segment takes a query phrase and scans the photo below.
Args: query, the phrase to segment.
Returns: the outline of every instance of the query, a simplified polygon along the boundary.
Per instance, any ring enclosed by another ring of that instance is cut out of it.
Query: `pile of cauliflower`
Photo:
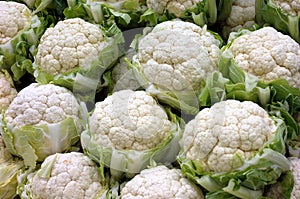
[[[300,198],[300,64],[299,1],[251,0],[216,1],[200,0],[141,0],[99,1],[84,0],[20,1],[0,1],[0,199],[50,199],[54,198],[73,199],[123,199],[146,199],[151,198],[174,199],[195,199],[240,198],[244,199],[275,198],[293,199]]]

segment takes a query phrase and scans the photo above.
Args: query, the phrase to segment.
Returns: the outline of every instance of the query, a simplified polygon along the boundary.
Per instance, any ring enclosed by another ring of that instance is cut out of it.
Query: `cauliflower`
[[[88,120],[89,127],[89,131],[84,131],[81,137],[81,142],[84,149],[96,159],[99,163],[103,163],[107,166],[119,171],[127,173],[136,173],[149,164],[149,158],[155,158],[159,161],[164,160],[167,162],[176,160],[176,156],[179,150],[178,137],[181,130],[178,123],[172,120],[170,121],[166,112],[154,99],[144,91],[121,90],[112,94],[103,101],[97,102],[94,110]],[[119,164],[115,162],[123,162]],[[170,146],[170,151],[167,150]]]
[[[4,140],[7,145],[11,149],[13,154],[20,156],[24,159],[26,165],[35,166],[35,160],[41,161],[47,156],[54,153],[67,150],[79,140],[79,135],[83,129],[81,122],[81,107],[72,93],[65,88],[51,84],[42,85],[37,83],[33,83],[21,90],[4,113],[4,123],[5,129],[3,133]]]
[[[68,90],[62,87],[51,84],[42,85],[37,83],[33,83],[21,90],[5,112],[5,118],[7,123],[17,127],[21,127],[23,126],[30,125],[51,124],[60,122],[69,117],[73,118],[73,119],[78,121],[80,117],[80,106],[77,101],[73,94]]]
[[[233,0],[230,15],[227,17],[226,22],[222,27],[222,32],[224,37],[226,38],[228,37],[230,32],[238,31],[241,28],[250,28],[255,22],[255,0]]]
[[[170,199],[168,198],[179,199],[204,199],[201,189],[184,177],[179,169],[174,168],[170,169],[163,165],[162,165],[151,168],[142,170],[140,174],[136,175],[134,178],[127,182],[121,190],[121,199],[133,199],[153,198]]]
[[[162,14],[167,11],[170,13],[174,14],[177,17],[182,17],[183,14],[185,10],[190,9],[196,6],[196,4],[202,1],[203,0],[161,0],[163,1],[155,0],[146,0],[147,7],[152,9],[156,12],[160,14]]]
[[[138,76],[142,77],[141,84],[150,94],[158,98],[159,102],[169,105],[185,113],[194,114],[198,111],[199,106],[198,95],[201,89],[205,84],[205,80],[208,75],[215,71],[221,54],[220,46],[220,41],[216,39],[212,33],[207,30],[205,26],[202,28],[192,23],[178,20],[163,22],[155,26],[150,32],[145,34],[138,42],[137,49],[137,55],[133,56],[133,62],[134,70],[138,71]]]
[[[165,140],[166,140],[170,133],[172,126],[165,111],[158,105],[154,99],[143,91],[121,90],[123,91],[112,93],[114,94],[108,97],[103,101],[96,103],[95,109],[89,120],[90,131],[92,132],[92,138],[100,145],[106,147],[114,147],[118,149],[131,150],[148,150],[157,146]]]
[[[102,78],[102,76],[107,69],[111,67],[122,53],[120,46],[123,41],[122,33],[115,24],[105,26],[101,28],[98,25],[90,23],[80,18],[71,18],[60,21],[53,27],[47,29],[41,38],[35,58],[34,66],[34,77],[37,82],[43,84],[51,83],[68,88],[76,95],[77,99],[86,103],[86,104],[90,104],[94,102],[95,94],[107,85],[106,78]]]
[[[137,57],[143,73],[150,82],[168,90],[175,91],[181,91],[187,89],[192,89],[196,90],[200,88],[206,76],[216,69],[221,50],[219,49],[220,41],[215,38],[206,28],[202,28],[190,22],[178,21],[166,21],[155,26],[151,32],[146,35],[139,41]]]
[[[300,16],[300,1],[298,0],[274,0],[274,3],[279,7],[290,14],[292,16]]]
[[[49,24],[52,23],[50,18],[46,18],[40,17],[36,15],[24,4],[11,1],[0,1],[0,66],[5,69],[9,70],[13,75],[13,80],[18,80],[28,71],[29,73],[32,63],[34,54],[41,35]]]
[[[255,31],[250,31],[232,40],[232,41],[228,46],[228,50],[232,55],[237,65],[245,71],[258,77],[268,82],[274,80],[282,78],[287,80],[290,85],[299,89],[300,87],[300,45],[290,37],[279,32],[275,29],[271,27],[265,27]]]
[[[285,143],[286,125],[280,118],[270,117],[268,113],[256,103],[249,101],[226,100],[216,103],[209,108],[204,108],[190,121],[186,124],[182,138],[180,142],[182,149],[178,157],[178,160],[185,175],[190,176],[193,180],[213,194],[220,192],[225,195],[233,195],[242,198],[257,198],[262,195],[264,186],[272,183],[280,177],[281,173],[286,172],[289,168],[289,162],[283,154],[286,152]],[[261,176],[264,176],[263,180]]]
[[[30,9],[26,7],[26,5],[19,3],[10,1],[10,2],[1,1],[0,4],[0,45],[2,45],[6,43],[16,36],[17,34],[30,24],[31,20],[31,13]]]
[[[1,111],[7,108],[8,108],[9,105],[16,96],[17,95],[17,91],[14,86],[13,82],[10,76],[7,72],[4,72],[0,71],[0,113],[1,115]],[[0,131],[1,133],[1,129]]]
[[[41,38],[36,57],[36,63],[41,70],[47,73],[57,75],[55,74],[59,74],[69,72],[74,69],[80,67],[87,68],[91,66],[92,62],[96,60],[98,56],[101,51],[106,45],[105,39],[102,31],[97,25],[89,23],[79,18],[74,18],[72,19],[67,19],[63,21],[59,21],[53,28],[48,28],[45,32]]]
[[[48,156],[37,171],[32,173],[27,176],[28,180],[24,186],[24,191],[19,195],[29,198],[47,198],[52,199],[56,198],[73,199],[91,199],[100,197],[105,191],[105,185],[99,172],[98,167],[92,160],[82,153],[76,152],[69,153],[59,153]]]
[[[185,154],[188,159],[201,161],[204,171],[223,172],[230,171],[242,165],[244,160],[250,157],[270,140],[275,136],[276,128],[275,122],[271,119],[266,111],[253,102],[247,101],[241,102],[234,100],[227,100],[215,104],[210,108],[206,108],[200,111],[195,118],[188,123],[185,128],[182,140],[182,146]]]

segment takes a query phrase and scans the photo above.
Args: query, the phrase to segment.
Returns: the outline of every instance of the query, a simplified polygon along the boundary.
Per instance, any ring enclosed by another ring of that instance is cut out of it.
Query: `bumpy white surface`
[[[293,158],[289,158],[290,162],[291,162],[291,166],[290,166],[292,173],[292,174],[294,178],[294,185],[291,195],[291,199],[298,199],[300,196],[300,168],[299,170],[300,166],[300,159],[296,157],[291,157]]]
[[[78,120],[80,116],[80,106],[77,101],[74,95],[68,90],[66,88],[50,84],[41,85],[37,83],[33,83],[20,91],[11,103],[5,113],[5,118],[9,124],[20,127],[22,126],[29,125],[48,124],[60,122],[68,117],[72,117],[76,120]]]
[[[10,40],[15,36],[29,24],[31,19],[31,11],[23,4],[15,2],[12,2],[0,1],[0,44],[4,44]]]
[[[222,27],[222,31],[223,35],[227,38],[231,32],[237,31],[241,28],[248,28],[252,26],[255,22],[254,23],[255,17],[255,0],[233,0],[232,3],[232,7],[231,12],[227,19],[226,20],[226,24]]]
[[[14,86],[11,77],[5,74],[0,71],[0,115],[2,110],[8,108],[8,107],[13,100],[16,96],[17,95],[17,91]]]
[[[235,162],[239,156],[243,161],[256,151],[260,149],[266,142],[274,136],[276,130],[276,126],[273,120],[268,115],[266,111],[253,102],[247,101],[241,102],[234,100],[227,100],[215,104],[210,108],[206,108],[200,111],[193,120],[186,124],[182,140],[182,145],[186,158],[193,160],[200,161],[204,168],[204,170],[218,172],[229,171],[242,164],[242,162]]]
[[[179,169],[170,169],[165,166],[157,166],[152,168],[143,170],[140,174],[136,175],[135,177],[125,184],[124,188],[121,191],[121,199],[148,199],[152,198],[169,199],[204,199],[202,191],[190,181],[184,177]]]
[[[274,2],[281,8],[290,14],[290,15],[295,16],[300,16],[300,0],[275,0]]]
[[[197,3],[203,1],[201,0],[146,0],[147,7],[152,9],[157,12],[157,13],[162,14],[167,10],[169,12],[173,14],[177,17],[181,17],[184,11],[193,7],[196,6]]]
[[[162,107],[158,105],[154,99],[144,91],[123,90],[114,93],[101,102],[97,102],[95,109],[89,119],[89,123],[91,136],[100,146],[107,147],[114,147],[117,149],[145,150],[154,148],[164,141],[170,134],[171,128],[171,124],[166,113]]]
[[[138,51],[137,58],[140,63],[142,72],[150,82],[164,89],[175,91],[182,91],[196,89],[200,88],[204,80],[211,72],[215,70],[220,54],[219,41],[214,38],[214,36],[203,28],[189,22],[177,21],[166,21],[155,26],[153,30],[140,40],[138,47]]]
[[[271,27],[265,27],[260,29],[241,36],[235,39],[229,49],[232,51],[234,58],[238,65],[240,67],[244,70],[261,78],[267,81],[269,81],[281,78],[286,79],[291,85],[295,87],[300,88],[300,48],[299,44],[290,37],[279,32],[275,29]]]
[[[103,34],[101,30],[97,25],[89,23],[79,18],[74,18],[70,19],[67,19],[63,21],[59,21],[53,28],[48,28],[45,32],[41,38],[36,57],[36,63],[41,70],[47,73],[54,74],[54,75],[71,71],[75,68],[81,67],[85,68],[89,67],[94,60],[98,58],[99,53],[106,45]]]
[[[33,194],[36,198],[43,198],[54,199],[58,198],[71,199],[91,199],[96,197],[103,189],[103,185],[101,184],[101,180],[102,180],[98,171],[98,167],[93,161],[83,154],[78,152],[73,152],[69,153],[60,153],[48,156],[42,164],[41,169],[44,169],[47,163],[51,162],[55,157],[55,161],[52,167],[49,178],[44,178],[38,175],[39,169],[33,177],[30,184],[30,189]]]

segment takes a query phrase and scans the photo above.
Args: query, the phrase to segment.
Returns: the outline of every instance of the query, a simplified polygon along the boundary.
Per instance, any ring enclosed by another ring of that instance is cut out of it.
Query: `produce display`
[[[17,0],[13,1],[0,1],[0,198],[7,199],[123,199],[163,198],[168,199],[225,199],[300,199],[300,74],[300,2],[285,0],[226,0],[222,1],[208,0],[45,0]]]

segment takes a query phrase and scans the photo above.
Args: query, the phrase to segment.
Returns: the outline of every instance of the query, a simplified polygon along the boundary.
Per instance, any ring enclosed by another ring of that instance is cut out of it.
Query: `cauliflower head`
[[[4,72],[1,72],[0,70],[0,113],[1,115],[1,111],[7,108],[16,96],[17,95],[17,91],[14,86],[13,83],[13,82],[9,74]]]
[[[31,12],[29,8],[25,5],[24,4],[10,1],[0,1],[0,45],[4,44],[11,40],[13,38],[21,31],[27,26],[30,24],[31,18]]]
[[[125,184],[121,191],[121,198],[126,199],[131,199],[156,198],[167,199],[171,198],[178,199],[204,199],[201,189],[184,177],[179,169],[170,169],[163,165],[162,165],[151,168],[142,170],[140,174],[137,175],[132,179]]]
[[[109,96],[103,101],[96,103],[95,108],[89,119],[89,125],[92,139],[96,141],[100,145],[104,147],[112,147],[121,150],[135,150],[139,151],[151,149],[156,147],[165,141],[169,137],[172,127],[172,123],[168,120],[168,116],[162,107],[158,105],[154,98],[149,95],[144,91],[120,90],[122,91],[115,92],[110,96]]]
[[[254,75],[266,81],[270,81],[281,78],[286,79],[292,87],[300,88],[300,48],[299,44],[290,37],[281,33],[272,27],[265,27],[258,30],[247,33],[233,40],[231,45],[230,45],[229,49],[233,56],[237,65],[245,71]]]
[[[50,74],[55,75],[68,72],[80,67],[87,68],[91,66],[92,62],[98,58],[100,52],[106,45],[105,39],[102,31],[97,25],[87,22],[82,19],[78,18],[65,19],[67,20],[60,21],[53,27],[47,29],[41,38],[37,53],[35,59],[38,68],[42,71]]]
[[[47,157],[42,164],[40,169],[32,175],[32,177],[28,179],[27,185],[25,185],[33,197],[34,198],[49,198],[82,199],[88,199],[95,198],[101,194],[104,190],[103,180],[99,173],[98,167],[95,162],[94,162],[82,153],[76,152],[71,152],[69,153],[58,153]]]
[[[160,14],[162,14],[166,11],[173,14],[177,17],[182,17],[183,14],[185,10],[193,8],[198,3],[202,1],[203,0],[161,0],[163,1],[155,0],[146,0],[146,3],[147,7],[152,9],[156,12]]]
[[[225,24],[222,28],[222,32],[226,38],[229,34],[231,32],[237,31],[241,28],[248,28],[252,26],[255,22],[254,23],[255,17],[255,0],[233,0],[232,4],[232,8],[230,13],[227,19]]]
[[[297,157],[291,157],[289,158],[290,162],[290,168],[292,172],[292,174],[294,178],[294,184],[293,189],[291,195],[291,199],[296,199],[300,197],[300,169],[299,171],[300,165],[300,159]]]
[[[74,119],[78,121],[80,117],[80,106],[72,92],[63,87],[57,86],[53,84],[44,84],[33,83],[20,91],[11,103],[4,115],[7,123],[12,124],[14,126],[20,127],[28,125],[51,124],[60,122],[69,117]]]
[[[252,156],[257,151],[264,146],[264,144],[274,137],[277,128],[273,119],[271,119],[266,111],[254,102],[248,101],[227,100],[216,103],[210,108],[206,108],[200,111],[193,120],[187,123],[183,134],[182,141],[183,154],[185,155],[187,159],[198,161],[203,165],[204,171],[221,172],[225,172],[230,171],[242,165],[244,160]]]
[[[43,84],[33,83],[22,89],[14,99],[4,114],[3,133],[4,141],[11,153],[22,158],[26,166],[30,166],[31,168],[35,168],[37,162],[41,162],[48,156],[56,153],[75,150],[78,150],[76,145],[79,140],[79,134],[83,131],[81,106],[73,94],[65,88],[52,84]]]
[[[140,64],[141,70],[147,79],[152,83],[163,89],[173,91],[179,91],[198,90],[202,85],[205,78],[215,70],[220,56],[220,48],[219,50],[220,41],[215,38],[205,27],[202,28],[192,23],[176,20],[163,22],[155,26],[151,32],[146,35],[139,41],[138,48],[137,59]]]
[[[300,1],[298,0],[274,0],[274,3],[282,9],[287,12],[292,16],[300,16]]]

